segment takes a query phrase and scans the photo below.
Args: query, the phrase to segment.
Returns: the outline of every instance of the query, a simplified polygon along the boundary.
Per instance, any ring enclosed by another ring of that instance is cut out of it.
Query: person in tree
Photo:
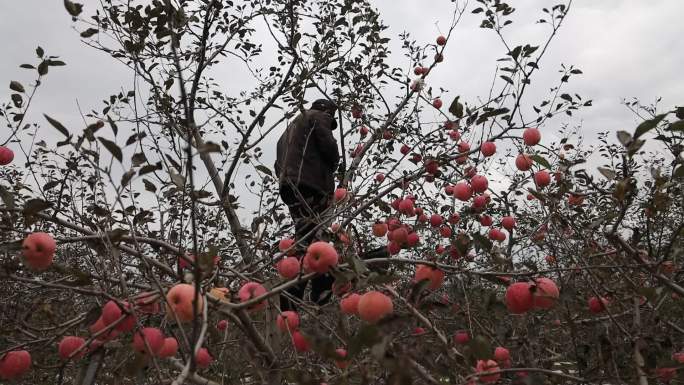
[[[281,198],[288,208],[295,227],[295,238],[299,243],[296,254],[301,257],[310,243],[317,238],[316,234],[322,229],[313,230],[321,223],[321,215],[329,208],[335,188],[335,172],[338,166],[340,156],[337,142],[333,134],[338,125],[334,117],[337,107],[335,103],[324,99],[319,99],[312,103],[311,108],[298,115],[287,128],[277,143],[277,158],[275,164],[275,172],[279,179],[280,193]],[[312,281],[311,300],[319,305],[327,302],[334,279],[329,273],[315,277]],[[303,298],[307,283],[305,282],[286,290],[289,295],[299,299]],[[281,295],[281,311],[294,310],[295,304],[285,295]]]

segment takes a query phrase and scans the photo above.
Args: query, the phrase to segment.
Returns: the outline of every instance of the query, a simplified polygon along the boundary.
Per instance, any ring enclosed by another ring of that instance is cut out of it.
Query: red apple
[[[430,223],[432,227],[439,227],[443,222],[443,217],[440,215],[436,214],[432,214],[430,218]]]
[[[444,238],[450,238],[452,234],[452,230],[450,226],[445,225],[441,227],[440,228],[440,235]]]
[[[178,348],[178,344],[176,339],[172,337],[168,337],[164,339],[162,347],[157,354],[160,358],[164,358],[173,357],[177,354]]]
[[[496,151],[496,146],[494,142],[492,142],[488,141],[481,144],[480,150],[483,155],[483,156],[488,157],[492,156]]]
[[[448,220],[449,223],[452,224],[457,224],[460,220],[460,216],[458,213],[454,213],[452,214],[451,214]]]
[[[488,186],[488,181],[486,177],[481,175],[474,175],[470,181],[473,191],[477,193],[481,193],[487,190]]]
[[[352,293],[342,298],[340,302],[340,308],[343,314],[358,314],[358,306],[361,296],[360,294]]]
[[[502,218],[501,223],[502,227],[503,227],[509,231],[510,231],[516,226],[516,222],[514,218],[511,216],[506,216]]]
[[[414,247],[415,246],[419,243],[420,239],[419,235],[415,232],[410,232],[412,233],[409,233],[406,240],[406,244],[410,247]]]
[[[366,126],[361,126],[359,130],[360,135],[363,137],[364,137],[368,134],[369,130]]]
[[[606,298],[602,297],[598,298],[599,297],[591,297],[588,301],[588,305],[590,313],[596,314],[600,313],[606,310],[606,306],[607,306],[609,302]]]
[[[226,330],[228,326],[228,321],[224,319],[218,321],[216,326],[217,330],[222,331]]]
[[[454,196],[458,199],[462,201],[465,201],[469,200],[472,196],[472,192],[473,194],[471,187],[468,183],[464,182],[458,182],[454,187]]]
[[[416,336],[422,335],[426,333],[425,332],[424,328],[420,327],[416,327],[414,330],[413,335]]]
[[[404,214],[410,214],[414,209],[414,202],[410,199],[404,199],[400,202],[399,207],[399,211]]]
[[[494,353],[494,357],[496,361],[502,362],[510,360],[510,354],[509,350],[503,347],[497,347]]]
[[[341,369],[344,369],[348,367],[349,363],[349,361],[344,359],[347,357],[347,352],[344,348],[339,348],[335,350],[335,352],[338,358],[335,362],[336,366]]]
[[[73,359],[76,360],[80,359],[86,353],[86,349],[81,349],[85,345],[85,341],[83,338],[75,336],[65,336],[60,342],[58,346],[58,355],[62,360],[66,360],[70,358],[72,354],[80,349],[80,351],[73,356]]]
[[[278,329],[283,332],[292,331],[297,330],[299,326],[300,322],[299,316],[296,312],[292,311],[285,311],[278,315],[276,322]]]
[[[529,155],[525,154],[520,154],[516,157],[515,164],[518,170],[522,171],[526,171],[530,169],[531,168],[533,164],[533,160],[532,159]]]
[[[392,241],[396,242],[400,245],[404,244],[407,240],[408,234],[408,230],[404,227],[400,227],[391,232]]]
[[[298,331],[293,331],[291,339],[296,351],[301,352],[305,352],[310,350],[310,345],[306,338]]]
[[[546,278],[541,277],[534,280],[536,285],[533,295],[534,299],[534,307],[542,309],[547,309],[552,308],[559,296],[559,290],[557,286],[553,280]]]
[[[28,235],[24,240],[22,246],[22,252],[24,259],[24,263],[30,268],[37,271],[41,271],[47,269],[52,264],[56,248],[56,242],[49,234],[42,232],[36,232]]]
[[[344,188],[337,188],[334,193],[334,198],[335,202],[339,202],[343,200],[344,200],[347,195],[347,190]]]
[[[457,148],[460,153],[464,153],[470,151],[470,145],[469,143],[465,141],[460,141],[457,147]]]
[[[11,380],[21,376],[29,370],[31,366],[31,356],[29,352],[25,350],[17,350],[6,353],[4,356],[0,357],[0,378],[6,380]]]
[[[158,328],[147,327],[135,332],[132,345],[134,350],[140,353],[146,354],[157,355],[163,346],[165,337]]]
[[[398,243],[394,241],[392,241],[388,243],[387,247],[388,251],[391,255],[395,255],[398,254],[401,250],[401,245]]]
[[[551,179],[550,175],[547,171],[543,170],[540,170],[534,174],[534,181],[537,186],[538,187],[542,188],[550,184]]]
[[[354,105],[351,109],[352,116],[354,119],[358,119],[362,117],[363,116],[363,112],[361,107],[358,105]]]
[[[461,330],[462,331],[457,331],[454,336],[454,342],[459,345],[463,345],[467,344],[470,340],[469,332],[465,331]]]
[[[478,375],[479,381],[483,383],[493,383],[499,380],[501,373],[499,373],[500,368],[496,361],[490,360],[477,360],[476,371]],[[489,374],[491,372],[495,373]]]
[[[210,365],[214,360],[213,356],[212,356],[206,348],[200,348],[197,352],[195,356],[195,361],[198,368],[206,368],[210,366]]]
[[[305,267],[310,271],[320,273],[325,273],[329,271],[331,267],[336,266],[338,262],[338,253],[332,245],[323,241],[319,241],[312,243],[308,248],[304,260]]]
[[[381,173],[377,173],[379,174],[376,174],[375,179],[378,183],[382,183],[385,179],[385,175]]]
[[[166,297],[166,308],[167,316],[174,320],[178,319],[181,322],[188,322],[194,319],[195,315],[201,316],[203,309],[203,298],[200,294],[195,303],[195,286],[183,283],[181,284],[177,284],[168,291]]]
[[[493,224],[493,220],[491,216],[487,215],[481,215],[480,218],[480,224],[483,226],[487,227],[492,225]]]
[[[434,108],[439,109],[441,108],[443,104],[441,99],[439,98],[435,98],[432,103]]]
[[[524,130],[523,135],[523,139],[524,143],[528,146],[533,146],[539,143],[541,138],[541,136],[540,131],[536,128],[528,128]]]
[[[9,148],[4,146],[0,146],[0,165],[2,166],[10,164],[13,160],[14,159],[14,155],[13,151]]]
[[[361,296],[358,305],[358,313],[360,318],[369,323],[376,323],[381,319],[393,312],[393,304],[390,298],[378,291],[371,291]]]
[[[287,257],[277,262],[277,270],[281,277],[288,279],[293,279],[299,274],[300,270],[300,260],[296,257]]]
[[[240,288],[238,292],[238,296],[241,302],[246,302],[250,300],[264,295],[267,291],[265,287],[259,283],[255,282],[247,282]],[[265,307],[267,304],[266,299],[250,307],[250,310],[259,310]]]
[[[280,252],[284,252],[288,251],[288,255],[289,253],[291,255],[295,253],[295,249],[292,247],[295,243],[295,240],[290,238],[284,238],[279,241],[279,243],[278,247]]]
[[[374,236],[378,237],[382,237],[386,235],[388,230],[388,228],[387,224],[379,222],[376,222],[372,227],[372,232]]]
[[[448,134],[451,140],[456,141],[458,141],[459,140],[461,136],[460,132],[456,130],[453,130],[448,133]]]
[[[505,297],[506,305],[510,313],[517,314],[522,314],[532,309],[534,302],[533,296],[530,283],[524,282],[517,282],[508,286]]]
[[[121,306],[126,310],[127,314],[124,319],[115,326],[115,330],[122,332],[126,332],[132,330],[135,326],[135,316],[130,313],[131,307],[129,303],[124,301],[122,305],[119,305],[116,301],[110,300],[105,305],[102,310],[102,320],[104,321],[105,327],[119,320],[125,314]]]
[[[442,35],[441,35],[437,37],[436,41],[437,45],[442,46],[444,46],[446,43],[446,37],[445,37]]]

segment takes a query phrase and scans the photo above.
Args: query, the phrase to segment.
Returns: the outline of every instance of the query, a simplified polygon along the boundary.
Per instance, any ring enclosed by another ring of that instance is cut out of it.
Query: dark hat
[[[319,99],[315,101],[312,104],[311,108],[316,110],[323,111],[329,111],[333,112],[337,110],[338,106],[333,102],[329,100],[325,99]]]

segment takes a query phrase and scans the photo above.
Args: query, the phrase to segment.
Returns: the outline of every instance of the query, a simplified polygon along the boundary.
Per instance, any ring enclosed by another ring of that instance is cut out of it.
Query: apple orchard
[[[0,134],[0,243],[0,382],[27,384],[684,384],[684,157],[684,107],[625,101],[624,112],[640,119],[634,128],[586,138],[573,125],[573,114],[592,105],[571,86],[581,69],[543,61],[567,17],[572,17],[570,1],[539,10],[536,41],[520,43],[508,35],[517,26],[515,8],[499,0],[455,1],[432,41],[416,41],[407,33],[392,37],[368,0],[248,1],[186,0],[63,2],[82,43],[127,69],[132,80],[101,102],[83,101],[79,119],[69,122],[54,119],[55,111],[35,111],[32,102],[59,72],[70,70],[58,47],[37,48],[34,59],[24,59],[0,112],[6,127]],[[298,256],[290,214],[278,195],[278,179],[272,170],[275,141],[296,115],[321,96],[339,105],[337,137],[342,156],[330,208],[320,217],[319,239]],[[430,80],[433,73],[447,70],[459,49],[451,43],[463,18],[475,18],[500,41],[500,58],[477,98],[458,97]],[[321,306],[297,299],[297,311],[279,312],[279,299],[286,289],[326,272],[334,277],[331,301]],[[555,84],[539,84],[534,80],[541,71],[558,73]],[[388,250],[388,258],[361,258],[377,247]]]

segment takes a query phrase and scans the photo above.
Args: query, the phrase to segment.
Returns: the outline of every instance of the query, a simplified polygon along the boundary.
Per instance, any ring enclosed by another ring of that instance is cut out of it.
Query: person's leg
[[[332,286],[335,280],[333,276],[327,273],[319,276],[314,277],[312,280],[311,301],[315,303],[320,306],[328,303],[332,295]]]
[[[299,284],[291,287],[285,290],[286,294],[281,293],[280,298],[280,308],[281,312],[288,311],[297,311],[297,306],[294,299],[301,301],[304,297],[304,293],[308,282],[303,282]]]

